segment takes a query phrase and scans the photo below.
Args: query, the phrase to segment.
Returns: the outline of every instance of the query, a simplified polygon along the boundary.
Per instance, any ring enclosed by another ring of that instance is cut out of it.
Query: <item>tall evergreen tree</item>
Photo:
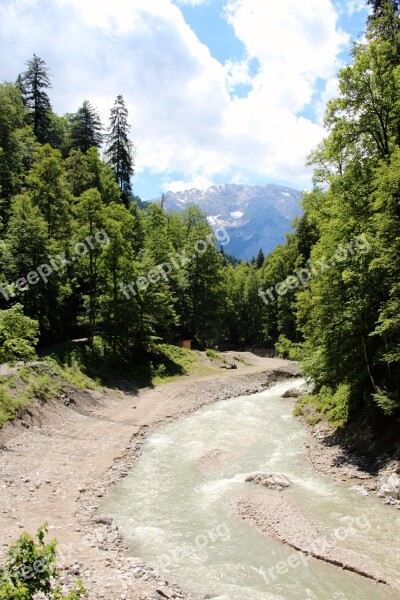
[[[103,139],[102,126],[99,115],[96,109],[91,105],[89,101],[84,101],[82,105],[75,114],[69,116],[70,124],[69,138],[70,148],[80,149],[81,151],[85,153],[92,147],[98,148],[102,145]]]
[[[389,4],[389,6],[393,6],[395,10],[398,10],[399,6],[399,2],[396,0],[368,0],[367,4],[372,7],[374,17],[381,16]]]
[[[26,64],[28,68],[17,80],[17,85],[20,90],[28,111],[26,119],[28,124],[32,125],[35,135],[40,143],[45,143],[47,140],[47,131],[49,124],[49,116],[52,110],[50,100],[47,91],[51,86],[49,71],[44,61],[35,54]]]
[[[111,109],[110,122],[108,133],[108,147],[106,151],[106,156],[108,160],[108,164],[112,167],[114,171],[125,202],[131,194],[131,178],[134,172],[134,148],[132,143],[129,139],[130,126],[128,123],[128,111],[125,105],[122,95],[118,95],[113,108]]]
[[[263,252],[261,248],[260,249],[257,255],[255,262],[257,269],[261,269],[264,263],[265,257]]]

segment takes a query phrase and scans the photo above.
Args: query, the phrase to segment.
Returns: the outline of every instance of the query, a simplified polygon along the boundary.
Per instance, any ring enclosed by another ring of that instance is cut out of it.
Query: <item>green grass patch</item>
[[[144,387],[153,386],[176,378],[183,375],[208,373],[210,371],[202,363],[200,352],[177,347],[173,345],[152,343],[145,349],[132,349],[126,352],[124,358],[118,357],[114,358],[106,352],[100,340],[96,339],[93,348],[84,343],[67,344],[52,354],[50,358],[62,369],[62,373],[66,380],[75,385],[90,388],[94,383],[110,387],[119,387],[122,379],[136,387]]]
[[[229,363],[228,362],[225,357],[216,351],[211,349],[207,349],[206,352],[206,356],[212,360],[220,362],[227,365]]]
[[[18,398],[13,397],[10,393],[7,388],[7,382],[2,381],[0,384],[0,428],[4,426],[7,422],[13,419],[17,416],[18,412],[22,407],[26,405],[27,401],[26,397],[22,396]]]
[[[82,390],[89,389],[94,390],[99,382],[89,377],[82,369],[75,355],[72,355],[69,361],[64,363],[61,360],[60,364],[53,356],[45,357],[44,361],[54,372],[56,374],[68,383]]]
[[[236,362],[239,362],[245,365],[246,366],[253,366],[251,365],[253,364],[246,360],[242,357],[238,355],[234,355],[233,358]]]

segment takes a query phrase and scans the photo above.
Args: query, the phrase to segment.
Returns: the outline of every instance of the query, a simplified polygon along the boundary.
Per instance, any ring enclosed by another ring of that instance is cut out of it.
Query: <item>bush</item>
[[[63,594],[60,587],[57,583],[59,573],[56,567],[56,552],[57,542],[53,540],[47,544],[44,543],[44,537],[47,532],[47,523],[38,529],[36,540],[25,532],[8,550],[6,560],[0,571],[0,600],[33,600],[37,594],[41,594],[41,598],[52,600],[77,600],[87,594],[81,580],[77,580],[74,589],[66,595]]]
[[[280,335],[275,345],[275,349],[277,353],[280,357],[287,358],[291,360],[295,361],[299,360],[301,355],[300,350],[300,346],[292,342],[283,335]]]
[[[35,346],[38,340],[39,327],[38,322],[24,315],[22,305],[18,304],[8,310],[0,311],[0,362],[14,362],[18,360],[26,361],[35,357]]]

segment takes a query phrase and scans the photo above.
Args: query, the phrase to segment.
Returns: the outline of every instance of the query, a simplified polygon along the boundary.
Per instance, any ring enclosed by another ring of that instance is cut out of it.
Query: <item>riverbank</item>
[[[354,425],[351,429],[344,431],[334,431],[326,422],[322,421],[315,425],[310,425],[304,417],[299,417],[308,430],[310,435],[306,448],[306,454],[316,472],[324,475],[335,481],[344,483],[357,490],[361,496],[375,495],[382,498],[382,502],[400,510],[400,452],[392,453],[386,452],[379,442],[367,426]]]
[[[140,455],[143,442],[156,427],[218,400],[261,391],[276,381],[299,374],[296,366],[288,361],[260,358],[252,355],[253,366],[240,366],[237,370],[217,372],[205,377],[188,376],[140,393],[114,390],[78,392],[71,386],[63,392],[69,402],[50,401],[29,411],[22,421],[15,421],[0,431],[1,476],[0,499],[1,554],[25,530],[33,534],[44,521],[48,521],[51,535],[59,540],[59,554],[63,569],[63,582],[67,585],[71,577],[81,576],[93,600],[136,600],[191,597],[167,582],[141,561],[129,558],[122,537],[112,519],[98,513],[98,507],[107,490],[125,476]]]

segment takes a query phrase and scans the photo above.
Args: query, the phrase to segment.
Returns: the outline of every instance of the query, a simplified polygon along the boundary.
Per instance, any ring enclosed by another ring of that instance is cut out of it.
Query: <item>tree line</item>
[[[319,404],[334,423],[342,424],[357,415],[385,428],[398,422],[400,403],[400,251],[400,18],[398,1],[369,1],[373,12],[368,20],[364,40],[353,45],[352,62],[339,72],[339,96],[328,103],[325,115],[326,137],[308,159],[314,167],[314,189],[303,196],[304,216],[298,221],[295,234],[289,235],[285,245],[278,248],[266,259],[261,275],[263,289],[305,268],[311,269],[309,281],[283,295],[263,309],[264,335],[278,341],[278,347],[301,360],[305,371],[315,382]],[[314,273],[311,268],[320,263],[325,266]]]
[[[266,258],[262,252],[250,263],[229,258],[229,244],[219,247],[205,216],[193,206],[178,214],[165,211],[161,203],[146,203],[145,209],[132,194],[134,147],[129,137],[128,115],[122,96],[117,96],[105,138],[97,112],[87,100],[76,113],[58,116],[52,111],[48,91],[50,83],[49,71],[41,59],[34,56],[16,82],[0,85],[0,207],[2,243],[0,249],[0,308],[36,321],[41,345],[77,337],[87,337],[91,345],[100,344],[107,355],[124,362],[151,344],[189,338],[199,347],[263,345],[301,361],[306,374],[313,378],[317,393],[329,418],[340,425],[361,412],[377,423],[399,414],[400,203],[400,19],[397,1],[370,2],[372,9],[363,41],[354,44],[351,63],[339,72],[339,96],[328,103],[325,117],[326,137],[308,160],[314,167],[313,190],[303,195],[304,214],[294,222],[294,232]],[[57,256],[64,257],[64,267],[54,271],[46,283],[41,279],[34,285],[18,286],[16,282]],[[87,243],[86,252],[77,258],[75,249],[101,231],[107,234],[108,244]],[[164,278],[159,265],[172,263],[179,262]],[[201,253],[194,250],[199,241],[212,240]],[[134,292],[125,293],[135,281]]]

